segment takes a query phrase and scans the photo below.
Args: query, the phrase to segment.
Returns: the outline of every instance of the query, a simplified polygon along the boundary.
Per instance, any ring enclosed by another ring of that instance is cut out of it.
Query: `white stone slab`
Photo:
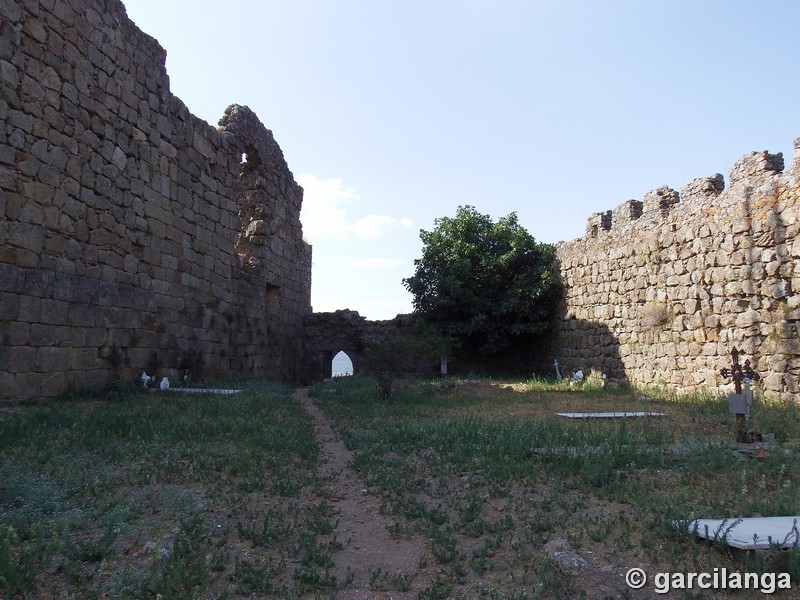
[[[556,413],[557,416],[573,419],[606,418],[619,418],[642,417],[655,417],[666,416],[667,413],[639,411],[635,411],[631,412],[582,412]]]
[[[560,447],[559,447],[540,447],[531,449],[531,453],[539,455],[568,456],[608,455],[611,450],[609,446]],[[631,451],[639,454],[668,453],[668,449],[662,447],[641,445],[637,446],[630,446],[624,445],[618,448],[624,452]]]
[[[230,395],[239,393],[243,390],[233,389],[202,388],[169,388],[165,391],[186,393],[205,394],[211,394]]]
[[[641,454],[652,454],[659,453],[665,456],[672,456],[681,457],[702,452],[712,447],[712,445],[687,442],[677,442],[669,446],[641,445],[632,446],[624,445],[619,449],[626,452],[631,451]],[[537,447],[530,450],[532,454],[547,455],[586,456],[600,454],[609,454],[609,446],[584,446],[576,447],[552,446],[550,447]]]
[[[797,548],[800,543],[800,538],[798,534],[798,524],[800,516],[779,516],[775,517],[757,517],[730,519],[697,519],[688,523],[684,521],[675,521],[674,525],[700,537],[704,539],[721,542],[733,547],[746,550],[766,550],[778,546],[782,548]]]

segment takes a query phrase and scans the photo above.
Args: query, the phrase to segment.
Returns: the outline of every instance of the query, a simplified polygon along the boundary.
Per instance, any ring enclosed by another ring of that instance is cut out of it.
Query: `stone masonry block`
[[[0,321],[14,321],[17,319],[19,311],[19,305],[20,295],[13,293],[0,291]]]
[[[92,369],[88,370],[82,369],[78,377],[78,385],[83,389],[99,390],[108,385],[111,375],[107,369]]]
[[[67,317],[70,307],[68,303],[55,300],[41,299],[40,321],[45,324],[54,324],[56,325],[65,323],[67,321]]]
[[[11,398],[15,396],[16,391],[15,374],[5,371],[0,371],[0,399]]]
[[[62,372],[51,372],[47,373],[42,373],[41,382],[39,395],[43,397],[52,397],[65,392],[69,389],[71,380],[71,378],[68,373]]]
[[[36,323],[40,321],[41,309],[41,299],[33,296],[20,295],[18,299],[18,313],[17,318],[19,321],[31,323]]]
[[[5,348],[5,361],[6,365],[4,370],[13,373],[21,373],[33,371],[36,358],[37,349],[30,346],[13,346]]]
[[[69,348],[51,347],[43,347],[38,349],[35,367],[36,371],[50,374],[52,373],[63,372],[71,369],[73,349]]]
[[[25,399],[38,398],[42,397],[41,393],[42,373],[26,372],[24,373],[18,373],[15,378],[15,388],[13,397],[20,399]]]
[[[68,317],[64,322],[68,323],[73,326],[80,327],[94,327],[97,321],[97,315],[98,309],[94,306],[86,304],[73,304],[69,306]]]
[[[5,343],[9,346],[19,346],[28,345],[30,338],[30,324],[17,321],[9,321],[5,328]]]
[[[80,348],[72,351],[70,358],[72,370],[80,372],[96,368],[103,366],[100,361],[97,348]]]

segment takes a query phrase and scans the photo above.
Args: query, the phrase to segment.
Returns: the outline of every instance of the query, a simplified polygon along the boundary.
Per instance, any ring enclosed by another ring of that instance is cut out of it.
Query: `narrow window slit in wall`
[[[264,302],[265,309],[268,314],[275,314],[279,308],[280,298],[280,287],[276,285],[268,283],[265,287],[265,304]]]

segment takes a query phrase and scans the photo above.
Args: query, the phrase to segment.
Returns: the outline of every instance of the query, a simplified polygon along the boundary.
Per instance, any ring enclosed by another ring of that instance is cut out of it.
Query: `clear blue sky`
[[[172,91],[198,116],[215,125],[230,103],[247,104],[274,134],[295,177],[306,190],[302,218],[306,238],[314,247],[312,302],[315,312],[350,308],[373,320],[411,311],[411,298],[402,285],[421,253],[420,229],[431,230],[435,218],[454,215],[459,205],[471,205],[495,218],[514,212],[537,241],[551,243],[583,236],[588,215],[612,208],[664,184],[678,189],[695,178],[727,172],[740,157],[753,150],[783,152],[787,167],[791,164],[793,140],[800,135],[800,74],[800,2],[740,0],[278,0],[126,0],[129,17],[165,47]]]

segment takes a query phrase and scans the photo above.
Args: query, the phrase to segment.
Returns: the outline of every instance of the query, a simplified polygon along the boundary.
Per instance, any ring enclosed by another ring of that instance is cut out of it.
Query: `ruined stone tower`
[[[256,376],[295,380],[301,363],[303,317],[310,311],[311,247],[303,241],[299,214],[303,197],[272,135],[246,106],[230,106],[216,128],[193,116],[180,99],[170,93],[163,48],[130,21],[119,0],[11,2],[0,3],[0,338],[0,397],[48,397],[72,388],[103,387],[114,375],[129,381],[142,371],[182,378]]]

